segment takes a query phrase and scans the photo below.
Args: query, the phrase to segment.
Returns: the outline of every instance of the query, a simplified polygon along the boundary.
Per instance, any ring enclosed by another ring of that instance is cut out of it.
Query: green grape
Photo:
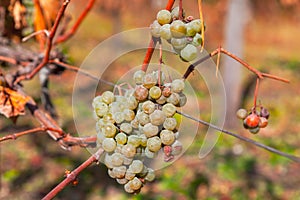
[[[133,78],[135,82],[135,84],[137,84],[138,85],[143,83],[143,77],[145,76],[145,72],[141,70],[139,70],[135,72],[133,76]]]
[[[152,101],[148,100],[149,101],[145,101],[142,105],[142,110],[147,114],[151,114],[155,109],[155,105]],[[151,92],[151,89],[150,90]]]
[[[102,100],[102,96],[97,96],[95,97],[94,98],[92,104],[93,108],[95,108],[96,104],[103,102]]]
[[[107,123],[106,125],[105,123],[102,129],[102,131],[105,136],[106,137],[110,138],[114,137],[117,131],[117,130],[114,124],[110,123]]]
[[[249,128],[250,133],[255,134],[256,134],[260,131],[260,127],[259,126],[254,128]]]
[[[133,159],[134,158],[129,158],[125,156],[124,155],[123,164],[126,165],[130,165],[132,163]]]
[[[152,36],[158,38],[160,37],[160,30],[161,26],[156,19],[150,26],[150,31]]]
[[[184,80],[182,79],[176,79],[172,81],[171,86],[171,91],[177,93],[179,93],[183,91],[185,86]]]
[[[104,139],[106,138],[104,134],[100,132],[98,133],[97,134],[97,144],[102,144]]]
[[[151,151],[146,147],[144,152],[146,157],[147,157],[152,159],[156,157],[157,153]]]
[[[127,134],[130,134],[132,131],[133,130],[131,124],[129,123],[122,123],[120,126],[120,130]]]
[[[177,122],[175,118],[166,118],[163,124],[163,127],[168,130],[172,131],[176,128],[177,124]]]
[[[120,108],[122,107],[120,102],[112,102],[109,106],[109,113],[113,115],[117,112],[119,112],[123,109]]]
[[[116,167],[121,166],[123,164],[124,156],[120,153],[113,153],[111,156],[112,164]]]
[[[94,109],[92,115],[93,119],[97,121],[99,118],[96,113]]]
[[[107,152],[113,152],[116,148],[117,145],[115,140],[112,138],[105,138],[102,143],[102,148]]]
[[[167,24],[168,24],[172,21],[172,17],[170,11],[163,9],[165,10],[160,10],[157,14],[157,19],[158,23],[162,25]]]
[[[127,135],[124,133],[121,132],[116,135],[115,140],[116,140],[118,144],[123,144],[121,145],[126,144],[127,140]]]
[[[165,145],[171,145],[175,140],[175,136],[173,132],[169,130],[162,130],[160,134],[161,143]]]
[[[191,37],[195,36],[197,32],[193,27],[192,23],[190,22],[186,24],[186,36]]]
[[[248,113],[246,109],[239,109],[236,113],[237,117],[240,119],[245,119],[248,115]]]
[[[169,103],[165,104],[162,108],[162,110],[166,116],[167,117],[172,117],[176,112],[176,108],[172,103]]]
[[[156,98],[156,102],[161,105],[165,104],[167,99],[165,96],[161,95],[157,100]]]
[[[123,146],[122,149],[122,154],[127,157],[130,158],[134,157],[136,153],[136,148],[131,144],[127,144]]]
[[[118,124],[122,123],[125,119],[125,116],[123,112],[117,112],[113,114],[113,118],[117,124]]]
[[[171,83],[166,83],[164,86],[163,90],[162,91],[162,95],[166,97],[168,97],[172,94],[171,89]]]
[[[107,115],[108,109],[108,105],[103,102],[98,102],[94,104],[94,108],[95,112],[98,117],[103,117],[106,113]]]
[[[167,98],[167,102],[170,103],[171,103],[176,106],[177,105],[178,105],[180,101],[180,97],[178,93],[173,93]]]
[[[172,150],[172,155],[177,156],[175,155],[179,155],[182,151],[182,147],[183,149],[181,142],[180,142],[177,140],[176,139],[172,145],[171,144]]]
[[[114,167],[112,163],[112,159],[110,155],[109,154],[105,154],[104,160],[104,164],[108,167],[106,168],[112,169]]]
[[[140,189],[142,187],[142,183],[140,179],[136,177],[135,177],[130,181],[127,183],[130,185],[131,189],[135,190],[135,191]]]
[[[137,108],[138,104],[138,102],[134,96],[131,96],[127,98],[127,102],[128,104],[127,105],[128,109],[133,110],[135,110]]]
[[[122,179],[117,178],[116,180],[119,184],[123,185],[129,182],[128,181],[126,178],[120,178]]]
[[[130,135],[128,138],[127,144],[130,144],[134,146],[135,147],[141,146],[140,145],[140,140],[139,136],[135,135]]]
[[[150,97],[154,99],[157,99],[161,96],[162,92],[160,88],[156,86],[154,86],[150,88],[149,93]]]
[[[136,116],[130,123],[133,128],[137,129],[139,126],[139,122]]]
[[[129,168],[131,171],[132,172],[136,174],[138,174],[142,172],[144,167],[144,165],[142,161],[138,160],[133,160],[131,164],[130,166],[129,164]]]
[[[140,140],[140,144],[142,147],[146,147],[147,145],[147,139],[146,135],[142,134],[140,136],[139,134]]]
[[[143,112],[139,112],[137,115],[138,122],[143,126],[144,125],[150,122],[149,115]],[[152,112],[151,116],[153,114]]]
[[[181,93],[179,93],[179,104],[177,106],[181,107],[185,105],[187,101],[187,98],[185,94]]]
[[[172,38],[171,41],[171,43],[174,49],[176,50],[180,50],[184,48],[185,46],[186,48],[187,42],[186,38]]]
[[[126,183],[124,186],[124,189],[126,192],[132,194],[130,193],[134,193],[134,190],[132,189],[130,184],[128,183],[130,182]]]
[[[170,29],[170,24],[164,24],[160,29],[160,34],[161,38],[165,39],[166,40],[170,40],[172,37]]]
[[[112,171],[115,176],[115,177],[120,179],[125,177],[126,170],[127,170],[126,166],[120,166],[118,167],[114,167],[113,166]]]
[[[155,76],[155,73],[149,73],[145,75],[143,79],[143,86],[148,89],[149,89],[155,85],[157,84],[157,76]]]
[[[158,136],[154,136],[154,137],[149,138],[147,142],[147,147],[150,151],[155,152],[159,151],[161,148],[161,143],[162,143],[160,138]]]
[[[124,115],[124,119],[129,122],[131,122],[135,117],[135,112],[129,109],[126,109],[123,111]]]
[[[154,112],[149,115],[150,121],[152,124],[157,126],[162,125],[165,120],[166,116],[163,111],[159,110],[155,110]]]
[[[107,104],[109,104],[113,102],[114,100],[114,94],[110,91],[106,91],[102,93],[102,101]]]
[[[192,29],[197,33],[201,33],[202,23],[200,19],[196,19],[190,22],[190,24]]]
[[[172,36],[176,38],[181,38],[185,36],[186,34],[186,27],[184,23],[180,20],[176,20],[172,22],[170,28]]]
[[[116,177],[113,171],[111,170],[113,169],[108,169],[108,175],[112,178],[116,178]]]
[[[136,86],[134,94],[134,97],[139,101],[143,101],[147,99],[148,95],[148,89],[141,85],[137,85],[139,86]]]
[[[117,153],[123,153],[121,152],[124,145],[122,144],[117,143],[117,144],[116,148],[114,152]]]
[[[148,167],[148,172],[145,178],[146,181],[152,182],[155,178],[155,173],[153,169],[149,168]]]
[[[159,130],[158,126],[156,126],[151,123],[147,123],[143,128],[143,130],[142,130],[145,136],[149,138],[150,137],[156,136],[157,135]]]
[[[130,170],[132,169],[128,169],[126,172],[125,177],[127,180],[131,180],[137,175]]]
[[[194,60],[197,56],[197,52],[198,52],[197,48],[194,45],[188,44],[185,46],[186,47],[182,49],[180,53],[181,58],[185,61],[190,61]]]
[[[179,19],[179,6],[177,6],[173,8],[171,12],[171,15],[172,19]],[[184,18],[185,17],[185,13],[183,9],[182,14],[184,15],[182,17]]]
[[[201,46],[203,42],[201,34],[197,33],[193,38],[192,45],[194,45],[196,47],[200,46],[200,44]]]
[[[111,113],[107,113],[107,114],[102,117],[104,118],[102,118],[104,123],[115,123],[115,120],[113,118]]]
[[[106,122],[103,121],[103,119],[99,119],[96,123],[96,132],[98,133],[102,133],[102,129],[106,123]]]

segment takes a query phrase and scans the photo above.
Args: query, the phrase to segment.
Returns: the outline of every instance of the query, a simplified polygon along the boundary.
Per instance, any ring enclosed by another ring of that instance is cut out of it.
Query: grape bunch
[[[202,24],[203,22],[199,19],[195,19],[191,16],[187,17],[180,21],[179,14],[179,7],[174,7],[171,12],[167,10],[160,10],[157,14],[156,20],[150,25],[151,34],[155,38],[162,38],[168,41],[172,46],[174,50],[180,57],[184,61],[190,61],[194,60],[197,56],[198,49],[196,48],[201,45],[202,45],[203,41],[201,36]]]
[[[259,132],[261,128],[265,128],[268,124],[268,119],[270,115],[269,111],[265,108],[262,105],[259,112],[257,109],[252,109],[252,110],[249,114],[247,110],[242,108],[237,111],[237,113],[236,113],[238,118],[243,120],[243,122],[244,128],[248,129],[251,133],[255,134]]]
[[[165,162],[171,161],[182,152],[182,145],[178,139],[179,135],[178,128],[179,124],[175,117],[177,108],[185,105],[187,100],[186,96],[183,92],[185,85],[183,79],[176,79],[167,83],[164,73],[160,71],[154,71],[149,73],[139,70],[134,73],[133,78],[136,85],[134,89],[129,89],[123,94],[116,95],[110,91],[103,92],[101,96],[96,96],[93,100],[93,107],[96,120],[97,144],[106,152],[103,159],[104,164],[107,166],[109,176],[116,179],[118,183],[124,185],[125,192],[132,193],[138,193],[143,185],[148,181],[153,181],[155,177],[154,170],[145,165],[146,161],[150,160],[156,157],[160,151],[163,153]]]

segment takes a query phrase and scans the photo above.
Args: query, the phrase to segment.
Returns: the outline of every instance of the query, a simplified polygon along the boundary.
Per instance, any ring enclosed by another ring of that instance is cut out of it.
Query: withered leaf
[[[25,107],[26,103],[30,100],[30,97],[22,95],[16,91],[12,90],[11,89],[6,87],[0,86],[0,114],[2,114],[8,118],[11,118],[16,117],[20,115],[24,115],[25,113]]]

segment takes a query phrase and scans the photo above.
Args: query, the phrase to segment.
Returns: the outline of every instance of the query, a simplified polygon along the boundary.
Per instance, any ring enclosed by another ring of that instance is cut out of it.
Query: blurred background
[[[262,80],[260,87],[258,100],[269,109],[271,115],[268,127],[253,135],[243,129],[241,121],[235,118],[236,109],[243,107],[248,109],[252,107],[255,76],[225,56],[221,56],[221,73],[227,88],[226,127],[235,132],[291,154],[300,155],[300,88],[300,56],[300,2],[296,0],[203,0],[203,13],[206,26],[205,39],[205,48],[209,53],[220,45],[246,60],[249,64],[262,71],[289,79],[292,83],[286,84],[271,80]],[[55,199],[169,199],[221,199],[225,200],[238,199],[300,199],[300,165],[226,135],[221,135],[216,146],[210,154],[203,159],[199,159],[197,155],[202,143],[207,127],[200,125],[197,137],[183,156],[170,166],[157,172],[157,179],[152,183],[147,183],[140,194],[132,196],[125,194],[122,187],[107,175],[106,167],[102,165],[94,165],[80,173],[78,185],[65,188]],[[63,150],[47,134],[39,133],[22,137],[15,141],[1,142],[0,163],[1,180],[0,199],[40,199],[63,179],[64,170],[73,170],[91,155],[86,150],[78,147],[68,151]],[[72,39],[58,47],[67,55],[69,62],[78,67],[95,46],[112,35],[125,30],[149,26],[155,18],[157,12],[166,5],[167,0],[98,0]],[[66,70],[60,76],[50,76],[50,93],[57,112],[59,123],[65,131],[76,134],[71,105],[73,85],[76,74]],[[38,126],[37,122],[28,114],[19,118],[16,125],[3,116],[0,121],[0,136]],[[202,79],[194,77],[190,80],[199,97],[202,119],[210,120],[210,97]],[[143,54],[133,60],[123,59],[113,64],[117,69],[113,75],[107,71],[104,78],[110,81],[115,80],[129,69],[133,62],[143,62]],[[24,1],[27,11],[27,26],[21,32],[7,34],[17,43],[18,37],[33,32],[33,19],[34,7],[32,1]],[[67,10],[72,25],[86,5],[86,1],[72,0]],[[41,102],[39,84],[39,79],[35,79],[24,83],[25,90],[34,97],[36,101]],[[199,12],[196,0],[182,1],[186,14],[198,18]],[[22,44],[27,48],[37,52],[40,46],[35,40]],[[189,65],[183,64],[182,72]]]

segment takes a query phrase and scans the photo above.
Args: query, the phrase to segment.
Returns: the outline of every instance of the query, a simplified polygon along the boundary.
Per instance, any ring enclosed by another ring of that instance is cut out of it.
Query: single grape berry
[[[260,117],[259,127],[261,128],[265,128],[268,124],[268,119],[267,119],[264,117]]]
[[[246,109],[241,109],[243,108],[239,109],[236,113],[237,117],[240,119],[245,119],[247,117],[248,113]]]
[[[174,49],[180,50],[184,48],[185,46],[186,48],[187,42],[186,38],[172,38],[171,41],[171,43]]]
[[[165,10],[160,10],[157,14],[157,19],[158,23],[162,25],[167,24],[169,24],[171,22],[172,18],[170,11],[163,9]]]
[[[181,38],[185,36],[186,34],[186,27],[184,23],[180,20],[176,20],[172,22],[170,28],[172,36],[176,38]]]
[[[260,115],[260,116],[265,118],[268,119],[270,114],[268,110],[266,108],[262,107],[261,106]]]
[[[114,100],[114,94],[113,93],[109,91],[105,91],[104,93],[103,91],[102,97],[102,101],[107,104],[109,104],[113,102]]]
[[[194,60],[197,56],[197,52],[198,52],[197,48],[194,45],[188,44],[187,43],[186,47],[181,50],[180,55],[184,62],[185,61],[190,61]]]
[[[251,128],[249,129],[250,133],[255,134],[256,134],[260,131],[260,127],[258,126],[259,127]]]
[[[139,85],[137,84],[142,84],[143,82],[143,77],[145,76],[145,72],[141,70],[139,70],[135,72],[133,76],[133,78],[136,84]]]
[[[148,89],[141,85],[137,85],[139,86],[136,86],[134,94],[134,97],[139,101],[143,101],[147,99],[148,95]]]
[[[160,37],[160,30],[161,26],[156,19],[150,26],[150,31],[152,36],[158,38]]]
[[[260,120],[259,116],[253,113],[252,113],[245,118],[245,123],[249,129],[252,129],[258,127]]]
[[[164,24],[160,29],[160,34],[161,38],[166,39],[164,40],[169,40],[173,37],[172,36],[170,29],[170,24]]]

